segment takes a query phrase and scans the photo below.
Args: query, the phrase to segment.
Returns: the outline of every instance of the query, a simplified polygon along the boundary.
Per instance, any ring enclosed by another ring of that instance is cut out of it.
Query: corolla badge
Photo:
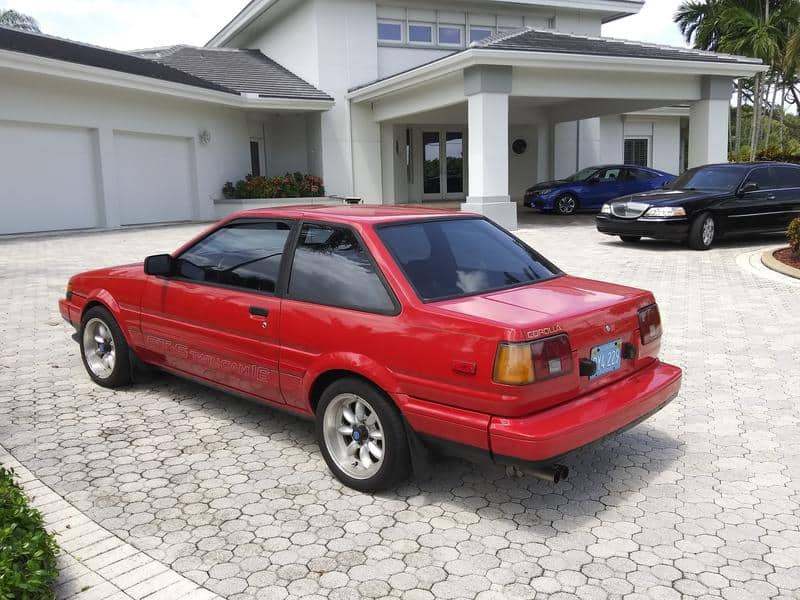
[[[527,332],[527,338],[531,340],[555,334],[560,332],[563,330],[561,324],[555,324],[555,325],[548,327]]]

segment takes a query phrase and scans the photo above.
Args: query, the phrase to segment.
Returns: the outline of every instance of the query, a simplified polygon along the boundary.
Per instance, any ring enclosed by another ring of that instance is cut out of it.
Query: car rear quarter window
[[[301,230],[293,261],[287,295],[293,299],[319,304],[369,312],[392,314],[396,312],[396,305],[378,273],[370,254],[350,228],[305,223]]]
[[[795,189],[800,188],[800,167],[786,166],[778,166],[780,167],[775,167],[778,187],[782,189]]]
[[[231,286],[261,292],[272,293],[276,291],[282,257],[292,226],[284,222],[256,222],[233,224],[214,231],[182,254],[177,260],[177,271],[178,277],[194,281]]]
[[[533,283],[559,275],[560,271],[520,241],[485,219],[460,219],[405,223],[378,227],[378,235],[395,259],[422,300],[431,301],[479,294]]]

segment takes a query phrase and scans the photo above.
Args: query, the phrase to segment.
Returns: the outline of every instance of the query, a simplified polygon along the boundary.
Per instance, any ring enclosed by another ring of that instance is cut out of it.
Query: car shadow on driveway
[[[506,528],[510,521],[544,535],[557,520],[561,531],[570,531],[592,524],[598,512],[619,507],[636,511],[636,504],[645,499],[642,490],[651,487],[658,477],[658,493],[675,497],[682,490],[674,483],[682,478],[672,468],[684,454],[683,444],[666,432],[646,422],[631,429],[575,452],[560,462],[570,468],[569,480],[556,484],[529,477],[518,478],[507,475],[504,467],[492,463],[476,464],[453,458],[433,458],[431,476],[425,479],[411,478],[392,491],[376,494],[375,498],[392,503],[399,501],[418,506],[447,506],[448,510],[463,514],[466,522],[486,522],[487,528],[504,521]],[[342,496],[361,495],[342,486],[329,472],[316,446],[313,423],[282,411],[166,374],[151,372],[139,378],[136,389],[163,396],[163,402],[179,402],[182,411],[220,422],[223,428],[234,426],[245,427],[252,446],[236,444],[242,454],[257,454],[260,448],[269,448],[264,461],[280,487],[293,487],[293,470],[302,476],[312,470],[317,478],[330,478],[330,490],[338,490]],[[205,452],[193,443],[191,452]],[[288,445],[292,460],[286,461]],[[305,453],[308,459],[301,459],[299,453]]]
[[[748,236],[739,236],[724,238],[714,242],[713,246],[708,252],[727,249],[740,249],[744,251],[761,247],[782,244],[788,245],[785,234],[781,233],[773,233]],[[674,251],[697,252],[688,248],[686,244],[645,238],[636,243],[626,243],[617,238],[610,236],[603,236],[609,238],[598,243],[604,246],[615,247],[622,249],[636,249],[648,251]],[[703,255],[702,251],[696,254]]]

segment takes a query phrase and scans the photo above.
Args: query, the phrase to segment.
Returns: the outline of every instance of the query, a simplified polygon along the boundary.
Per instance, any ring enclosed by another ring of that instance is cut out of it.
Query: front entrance
[[[429,201],[442,200],[461,200],[465,198],[466,184],[465,159],[465,134],[463,129],[448,128],[437,130],[422,130],[422,137],[422,194],[423,200]]]

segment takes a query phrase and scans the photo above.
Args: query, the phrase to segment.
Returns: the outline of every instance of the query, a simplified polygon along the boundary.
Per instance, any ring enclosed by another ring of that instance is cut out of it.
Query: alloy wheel
[[[324,415],[323,432],[325,443],[330,454],[337,467],[354,479],[364,480],[372,477],[381,469],[385,456],[385,442],[383,426],[373,406],[366,400],[355,394],[343,393],[333,398],[327,407]]]
[[[87,365],[95,376],[102,379],[107,379],[113,373],[116,361],[116,351],[112,333],[110,328],[105,322],[98,318],[92,318],[85,324],[82,341]]]

